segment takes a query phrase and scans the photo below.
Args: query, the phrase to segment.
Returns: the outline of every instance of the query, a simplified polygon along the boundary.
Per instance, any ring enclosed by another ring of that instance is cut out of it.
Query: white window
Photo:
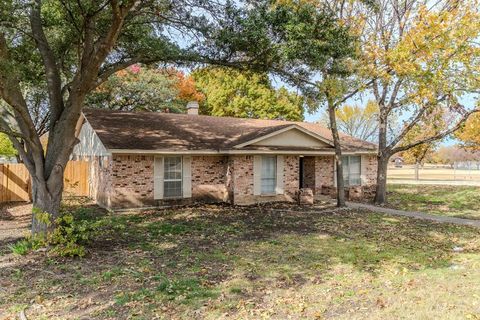
[[[175,156],[173,157],[164,157],[164,198],[175,198],[182,197],[182,156]]]
[[[274,194],[276,187],[276,169],[277,161],[276,156],[263,156],[262,159],[261,183],[261,194]]]
[[[345,187],[352,186],[361,185],[361,156],[342,156],[342,164],[344,180]]]

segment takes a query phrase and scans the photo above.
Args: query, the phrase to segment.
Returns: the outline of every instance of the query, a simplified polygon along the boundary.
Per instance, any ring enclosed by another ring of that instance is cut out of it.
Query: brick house
[[[188,114],[156,113],[135,113],[101,110],[85,110],[77,127],[77,136],[80,141],[72,156],[77,159],[88,159],[91,164],[89,183],[91,195],[99,205],[109,208],[149,207],[197,201],[222,201],[240,205],[272,201],[293,201],[301,189],[311,189],[315,197],[336,195],[334,153],[330,130],[314,123],[217,117],[198,115],[197,106],[189,104]],[[374,189],[376,174],[376,145],[341,134],[344,157],[344,171],[347,195],[351,198],[370,197]]]

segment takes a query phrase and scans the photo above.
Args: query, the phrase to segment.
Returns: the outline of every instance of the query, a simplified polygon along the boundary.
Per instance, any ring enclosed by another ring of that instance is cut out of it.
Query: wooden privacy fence
[[[6,202],[31,201],[31,180],[27,168],[22,164],[0,164],[0,203]],[[88,183],[89,171],[89,165],[87,161],[70,161],[66,167],[64,177],[64,196],[89,196],[89,187]]]

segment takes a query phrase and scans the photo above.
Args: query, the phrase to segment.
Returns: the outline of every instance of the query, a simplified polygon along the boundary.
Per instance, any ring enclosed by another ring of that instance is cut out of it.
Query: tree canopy
[[[0,133],[0,156],[4,156],[9,158],[11,157],[15,157],[17,154],[17,152],[13,146],[13,145],[7,135]]]
[[[249,118],[274,119],[282,119],[286,120],[299,121],[303,120],[304,104],[304,100],[302,96],[289,91],[284,87],[277,89],[273,87],[267,74],[263,74],[247,71],[241,71],[216,67],[218,68],[207,68],[199,69],[192,73],[192,76],[198,89],[205,95],[205,100],[200,109],[201,113],[210,115],[221,116],[229,116]]]
[[[368,103],[363,107],[359,105],[353,105],[345,104],[337,108],[335,112],[337,120],[338,129],[342,132],[357,138],[368,141],[374,142],[377,140],[378,122],[378,105],[372,101],[368,101]],[[324,112],[320,121],[323,125],[329,126],[329,116],[327,112]]]
[[[348,32],[328,10],[321,10],[308,3],[285,4],[268,1],[240,2],[212,2],[200,0],[178,1],[93,0],[35,1],[8,0],[0,2],[0,96],[5,103],[0,104],[0,131],[9,136],[32,177],[32,200],[37,212],[43,212],[49,217],[58,217],[63,188],[63,171],[77,142],[75,134],[80,115],[88,95],[117,72],[135,64],[212,64],[275,73],[295,83],[310,73],[312,67],[327,66],[333,57],[341,56],[350,50]],[[49,135],[47,147],[42,146],[33,105],[41,106],[42,114],[39,118]],[[34,232],[47,232],[49,224],[35,215],[31,226]]]
[[[476,151],[480,150],[480,114],[477,113],[470,116],[464,125],[460,130],[455,133],[455,137],[460,140],[461,144],[464,148]]]
[[[476,104],[480,75],[480,49],[478,45],[478,38],[480,34],[480,10],[476,1],[468,0],[453,2],[447,0],[431,3],[415,0],[403,2],[380,1],[376,10],[364,17],[361,35],[360,67],[356,75],[374,97],[379,107],[379,125],[378,138],[379,146],[376,203],[384,203],[386,194],[386,179],[388,159],[395,153],[407,150],[426,143],[441,139],[457,130],[472,112],[476,112]],[[420,135],[414,135],[419,139],[413,140],[409,139],[409,132],[418,126],[432,121],[430,114],[441,113],[449,117],[441,131],[426,132]],[[386,139],[391,117],[404,119],[401,128],[390,141]]]
[[[163,69],[135,65],[117,72],[88,95],[85,103],[86,107],[103,108],[126,111],[164,111],[168,110],[176,113],[185,111],[185,107],[188,101],[193,100],[203,100],[203,95],[195,89],[195,85],[192,78],[173,68]]]

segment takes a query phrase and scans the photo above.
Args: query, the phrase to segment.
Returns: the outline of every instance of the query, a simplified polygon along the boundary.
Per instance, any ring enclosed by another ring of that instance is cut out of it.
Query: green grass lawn
[[[0,256],[0,319],[9,319],[26,307],[27,319],[343,319],[479,319],[480,312],[480,230],[476,229],[358,211],[313,211],[291,206],[288,211],[275,211],[270,207],[237,208],[216,206],[105,216],[107,223],[100,235],[89,245],[85,258],[59,258],[42,251],[22,256],[13,255],[2,248]]]
[[[394,208],[412,211],[419,211],[434,214],[473,219],[480,219],[480,187],[468,186],[454,186],[432,185],[404,185],[388,184],[388,205]]]

